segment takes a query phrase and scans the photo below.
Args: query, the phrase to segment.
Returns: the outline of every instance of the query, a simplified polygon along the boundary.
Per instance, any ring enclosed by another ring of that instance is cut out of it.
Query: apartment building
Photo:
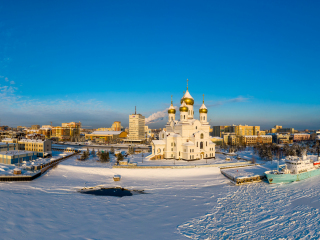
[[[261,136],[253,135],[247,135],[243,136],[240,136],[240,144],[245,145],[253,145],[259,143],[267,144],[271,144],[272,142],[272,136],[270,135],[259,135]]]
[[[23,140],[19,140],[18,143],[19,150],[22,150],[36,152],[38,157],[44,157],[52,154],[52,141],[50,140],[39,140],[25,139],[21,139]]]
[[[81,122],[78,123],[74,122],[69,122],[71,123],[62,123],[62,126],[54,127],[52,127],[52,137],[55,138],[60,141],[79,141],[80,139],[81,126]]]
[[[307,133],[295,133],[297,134],[292,134],[293,140],[294,142],[305,141],[311,140],[310,139],[311,135]]]
[[[145,139],[145,117],[140,114],[132,114],[130,115],[129,116],[129,133],[128,140],[131,140],[140,141]]]

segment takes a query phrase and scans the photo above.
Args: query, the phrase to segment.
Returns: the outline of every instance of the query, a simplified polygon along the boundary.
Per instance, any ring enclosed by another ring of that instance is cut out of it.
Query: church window
[[[207,143],[206,141],[206,145],[207,147]]]
[[[171,151],[173,151],[173,148],[171,148]]]
[[[205,120],[205,117],[203,117],[203,120]]]
[[[196,128],[197,130],[197,125]]]
[[[192,152],[191,148],[190,151],[191,152]]]
[[[203,139],[204,138],[204,134],[202,133],[201,132],[200,138]]]
[[[191,160],[191,155],[190,158]]]
[[[180,150],[179,152],[179,158],[180,156]]]
[[[207,153],[206,156],[207,158]]]
[[[176,146],[175,142],[174,145],[175,146]]]
[[[173,143],[171,143],[171,146],[173,146]]]
[[[197,143],[197,148],[198,146],[198,141]]]
[[[162,138],[164,138],[164,134],[162,134]]]
[[[203,142],[200,142],[200,149],[203,149]]]
[[[185,116],[184,114],[184,118],[185,120]]]

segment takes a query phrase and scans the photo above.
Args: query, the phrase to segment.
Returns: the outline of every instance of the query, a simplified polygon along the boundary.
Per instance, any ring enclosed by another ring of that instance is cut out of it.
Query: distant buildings
[[[124,127],[121,126],[121,122],[120,121],[116,121],[112,124],[111,128],[99,128],[95,131],[124,131]]]
[[[22,140],[16,139],[4,139],[1,144],[5,143],[6,144],[14,144],[14,150],[20,150],[31,151],[36,152],[36,155],[40,157],[44,157],[52,154],[52,141],[50,140],[42,140],[24,139],[20,139]]]
[[[24,161],[28,161],[33,160],[37,158],[37,154],[33,152],[27,151],[7,151],[5,152],[0,152],[0,163],[7,164],[14,164],[21,163]]]
[[[251,143],[251,142],[256,140],[252,138],[254,140],[250,140],[251,138],[241,136],[264,136],[265,132],[260,130],[260,126],[237,125],[232,125],[230,126],[213,126],[213,136],[216,137],[221,137],[223,140],[223,142],[230,145],[243,144]]]
[[[145,117],[140,114],[135,114],[137,113],[129,115],[129,133],[127,141],[134,142],[138,142],[142,141],[146,139],[145,134]]]
[[[9,151],[18,150],[18,145],[17,143],[7,142],[0,142],[0,152]]]
[[[60,127],[52,127],[52,138],[56,138],[59,141],[70,141],[74,142],[75,141],[79,141],[80,139],[81,126],[81,122],[77,123],[75,122],[71,122],[69,123],[62,123],[62,126]]]
[[[85,139],[97,142],[105,142],[103,143],[109,142],[120,139],[122,140],[126,138],[127,138],[127,133],[122,131],[94,131],[94,132],[86,134],[85,135]]]
[[[310,140],[310,137],[311,135],[307,133],[294,133],[296,134],[292,134],[293,138],[293,142],[306,141]]]
[[[244,136],[240,136],[240,144],[245,145],[253,145],[258,143],[263,144],[271,144],[272,142],[272,136],[270,135],[246,135]]]
[[[293,142],[293,140],[292,135],[288,134],[283,134],[276,133],[272,134],[273,143],[280,144],[288,144]]]
[[[152,133],[152,129],[148,129],[150,128],[147,126],[145,126],[145,132],[144,130],[145,133],[145,137],[147,138],[152,137],[155,135]]]
[[[274,128],[272,128],[269,130],[265,132],[270,133],[284,133],[291,134],[295,133],[295,132],[294,128],[282,128],[282,126],[276,125],[275,124]]]
[[[40,129],[40,125],[32,125],[31,128],[31,130],[36,130]]]
[[[233,133],[237,136],[254,135],[258,135],[258,134],[260,131],[260,126],[256,126],[240,125],[232,125],[230,126],[213,126],[213,136],[222,137],[223,134],[226,133]]]

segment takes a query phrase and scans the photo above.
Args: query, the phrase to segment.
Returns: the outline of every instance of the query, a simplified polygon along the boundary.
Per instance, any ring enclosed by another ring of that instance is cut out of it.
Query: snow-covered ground
[[[157,160],[147,160],[145,157],[148,156],[150,153],[143,155],[144,156],[143,158],[141,154],[137,154],[128,157],[130,161],[131,162],[135,162],[140,166],[175,166],[173,165],[180,166],[195,165],[218,164],[236,163],[243,164],[241,163],[246,164],[249,162],[242,160],[237,160],[236,157],[232,157],[221,154],[216,154],[216,158],[204,159],[194,161],[174,160],[169,159]],[[227,157],[231,158],[229,159],[231,160],[226,160]]]
[[[115,159],[111,159],[112,163],[101,163],[92,158],[86,161],[77,161],[75,156],[63,162],[36,180],[29,182],[0,182],[0,215],[1,235],[2,239],[111,239],[249,239],[318,239],[320,235],[320,217],[318,208],[320,196],[320,176],[292,184],[276,185],[270,185],[263,182],[249,185],[235,186],[221,174],[219,168],[157,169],[115,169],[111,167]],[[99,185],[109,187],[123,187],[128,189],[145,190],[146,194],[141,194],[122,198],[82,194],[76,191],[80,188]],[[121,175],[121,182],[114,182],[112,178],[115,175]]]

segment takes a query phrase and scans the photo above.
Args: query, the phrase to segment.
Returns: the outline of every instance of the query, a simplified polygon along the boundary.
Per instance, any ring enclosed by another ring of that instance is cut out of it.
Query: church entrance
[[[200,159],[203,159],[204,157],[204,153],[200,153]]]

